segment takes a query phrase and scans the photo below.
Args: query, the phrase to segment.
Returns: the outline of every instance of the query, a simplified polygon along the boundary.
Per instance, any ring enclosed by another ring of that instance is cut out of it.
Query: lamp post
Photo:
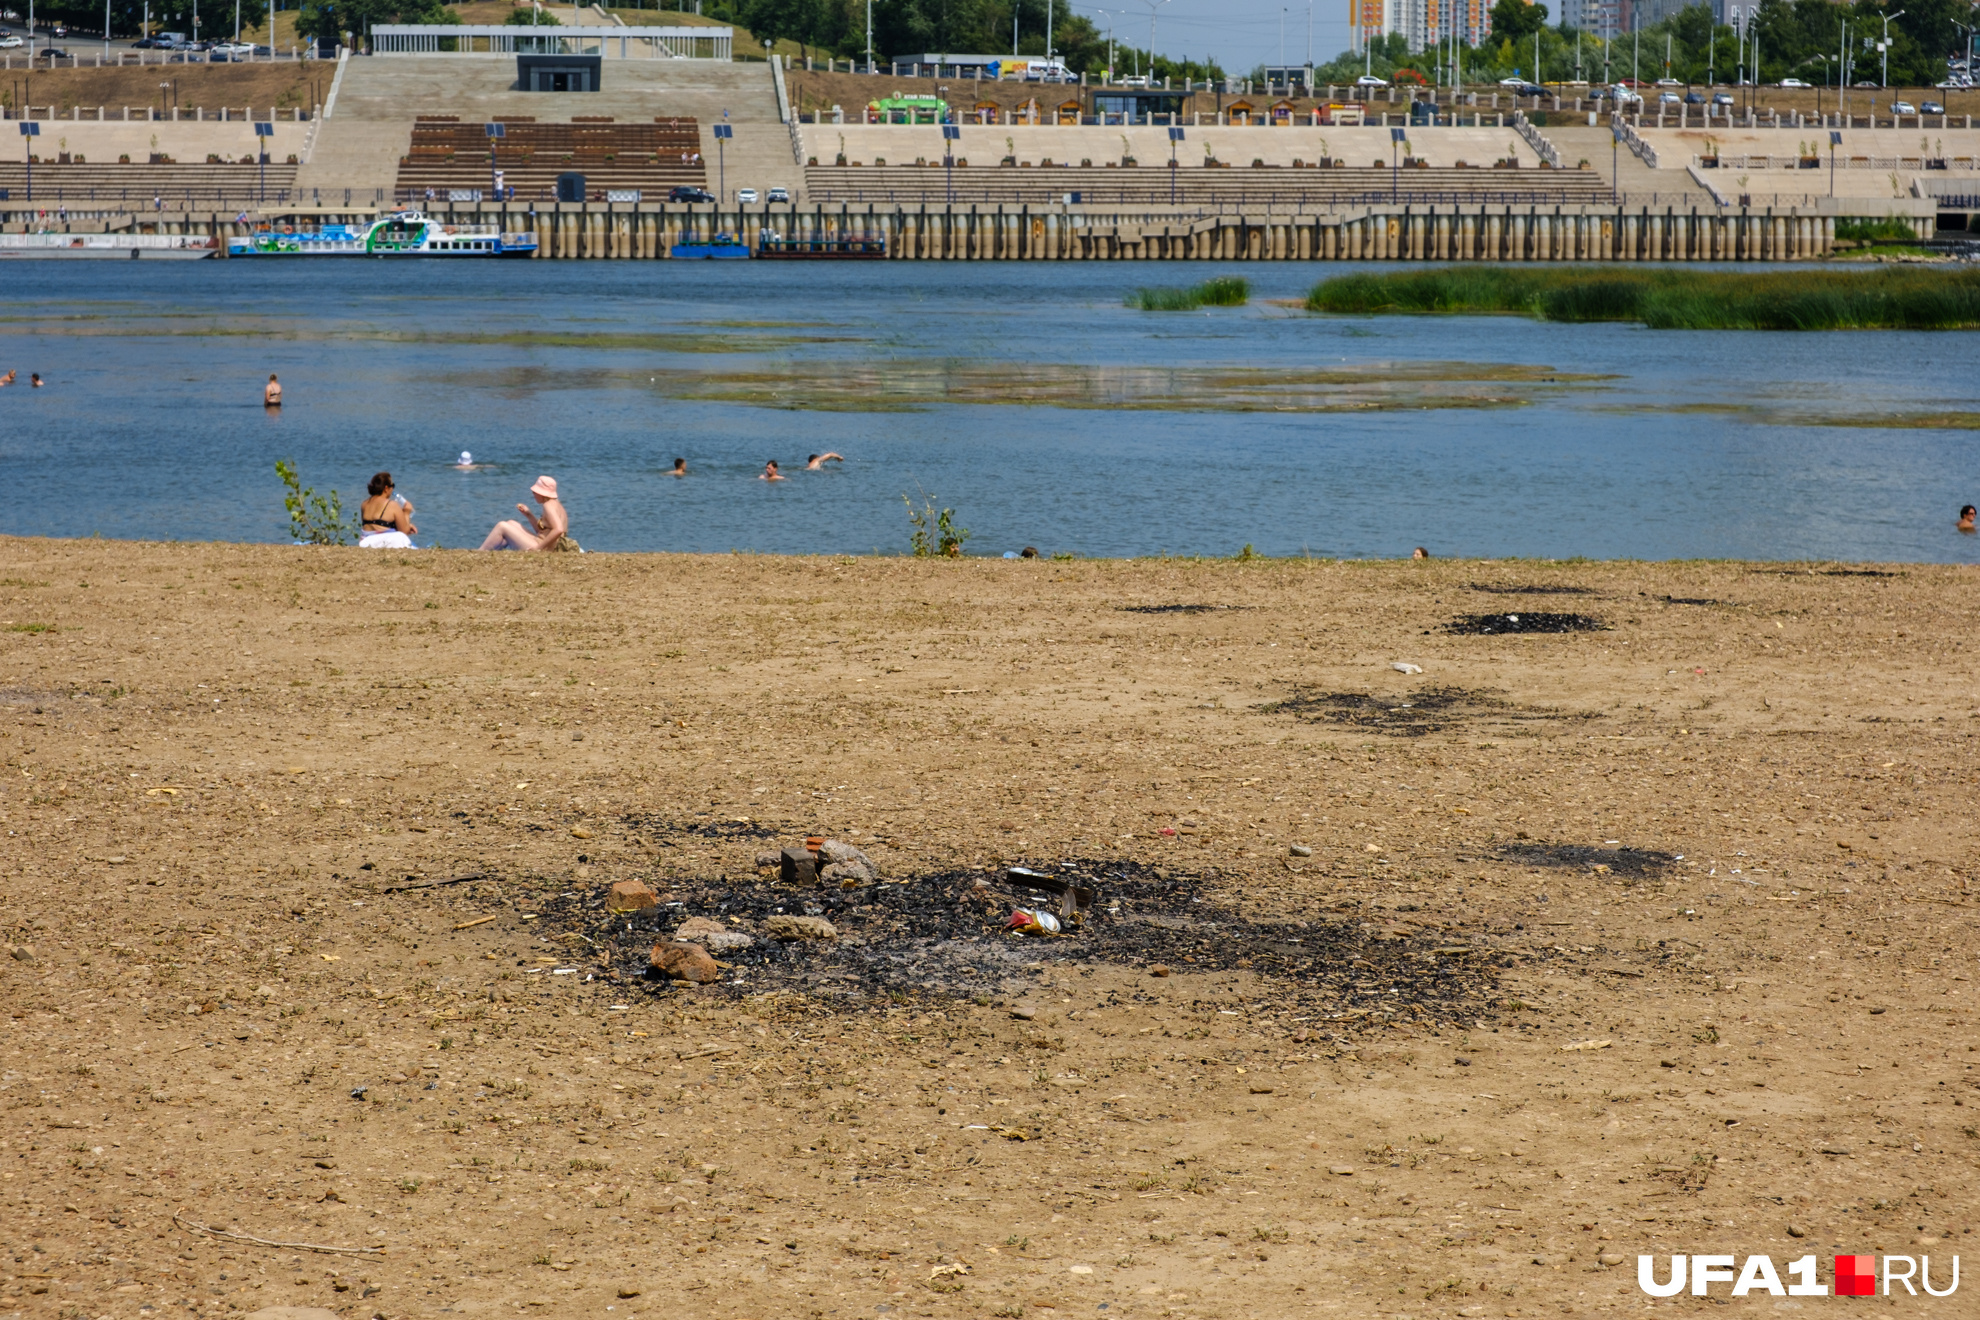
[[[1406,137],[1406,129],[1395,127],[1391,127],[1392,151],[1392,205],[1399,201],[1399,150]]]
[[[1184,140],[1185,131],[1182,127],[1172,125],[1167,132],[1171,143],[1170,202],[1172,206],[1176,204],[1177,196],[1177,173],[1179,166],[1177,159],[1177,144]]]
[[[1900,10],[1895,14],[1886,14],[1881,16],[1883,25],[1883,38],[1879,46],[1881,61],[1880,84],[1888,89],[1888,56],[1889,38],[1888,29],[1890,21],[1895,18],[1904,16],[1907,11]]]
[[[1155,58],[1155,31],[1156,15],[1160,5],[1168,3],[1168,0],[1141,0],[1150,7],[1150,41],[1149,46],[1150,64],[1148,72],[1151,86],[1153,74],[1153,62]],[[1283,45],[1283,36],[1281,43]]]
[[[953,189],[954,143],[960,140],[959,126],[952,124],[944,124],[942,128],[945,150],[945,187],[947,204],[953,206],[955,200]]]
[[[1830,175],[1830,196],[1834,198],[1835,159],[1836,147],[1842,142],[1842,134],[1838,131],[1831,131],[1829,135],[1830,147],[1830,162],[1831,166]]]
[[[867,0],[866,7],[865,37],[867,72],[870,76],[873,71],[873,41],[872,0]]]
[[[1623,130],[1619,105],[1612,118],[1612,203],[1619,204],[1619,151]]]
[[[28,120],[23,120],[19,125],[19,130],[24,140],[24,155],[25,159],[27,200],[30,204],[33,200],[32,187],[33,139],[39,135],[39,124]]]

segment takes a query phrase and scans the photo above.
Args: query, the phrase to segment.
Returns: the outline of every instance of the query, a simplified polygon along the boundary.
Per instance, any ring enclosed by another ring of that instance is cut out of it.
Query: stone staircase
[[[296,189],[321,192],[326,206],[350,189],[353,203],[368,205],[375,194],[391,195],[401,159],[410,153],[413,123],[418,115],[454,115],[463,123],[489,122],[504,116],[531,116],[541,122],[565,122],[579,116],[610,116],[622,124],[674,117],[699,120],[711,186],[718,172],[713,125],[726,122],[735,127],[735,139],[725,144],[728,189],[798,183],[787,131],[779,120],[772,76],[766,64],[683,60],[605,59],[601,90],[595,93],[529,93],[515,90],[514,56],[452,55],[351,57],[347,63],[331,117],[323,121],[309,161],[297,172]]]
[[[1613,183],[1633,208],[1644,205],[1713,208],[1718,203],[1692,179],[1681,160],[1672,168],[1651,168],[1624,146],[1616,153],[1610,130],[1605,124],[1596,127],[1551,125],[1539,130],[1559,150],[1563,165],[1571,167],[1585,157],[1604,180]]]

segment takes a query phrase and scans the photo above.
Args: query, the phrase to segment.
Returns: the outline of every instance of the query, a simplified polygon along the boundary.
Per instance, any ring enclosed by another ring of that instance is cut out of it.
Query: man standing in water
[[[271,373],[264,391],[264,403],[267,408],[279,408],[282,403],[282,388],[275,373]]]

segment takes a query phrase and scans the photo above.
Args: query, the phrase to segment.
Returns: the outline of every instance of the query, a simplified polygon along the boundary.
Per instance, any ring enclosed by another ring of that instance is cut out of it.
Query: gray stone
[[[781,941],[837,939],[838,932],[831,922],[821,917],[788,915],[780,914],[765,919],[762,923],[763,932],[769,937]]]

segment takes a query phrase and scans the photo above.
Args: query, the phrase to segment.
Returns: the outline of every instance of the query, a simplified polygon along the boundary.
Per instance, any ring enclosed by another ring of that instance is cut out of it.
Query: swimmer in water
[[[16,371],[9,369],[0,380],[0,387],[10,386],[14,384],[16,379]]]
[[[785,479],[780,473],[776,460],[767,460],[764,471],[758,479],[768,481],[780,481]]]
[[[835,452],[825,452],[827,453],[810,455],[807,461],[806,469],[811,471],[822,470],[822,464],[827,461],[838,461],[843,462],[843,456]]]
[[[31,378],[30,382],[31,388],[42,388],[43,382],[38,373],[31,373]]]
[[[1418,546],[1412,552],[1412,559],[1425,560],[1432,558],[1426,547]]]
[[[688,473],[685,457],[677,457],[669,474],[676,477],[685,477]]]
[[[1959,518],[1956,524],[1956,529],[1961,532],[1970,534],[1976,532],[1976,510],[1974,505],[1968,504],[1960,510]]]
[[[455,465],[458,470],[471,470],[475,468],[471,451],[460,451],[458,460]]]
[[[281,408],[283,391],[276,374],[272,372],[264,389],[264,406],[271,408]]]

